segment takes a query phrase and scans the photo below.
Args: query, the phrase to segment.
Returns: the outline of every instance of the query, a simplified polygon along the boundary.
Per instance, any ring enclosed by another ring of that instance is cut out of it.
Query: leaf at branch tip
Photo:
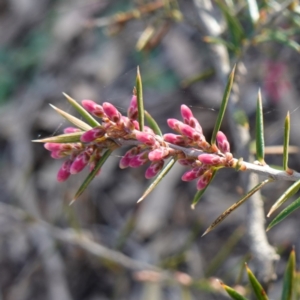
[[[221,285],[231,298],[235,300],[247,300],[247,298],[246,298],[241,295],[236,291],[232,288],[224,284],[223,282],[219,281]]]
[[[74,132],[76,133],[72,133],[64,134],[60,135],[42,139],[36,140],[32,140],[32,142],[47,143],[73,143],[80,142],[80,138],[81,136],[84,132]]]
[[[236,66],[234,66],[233,69],[230,74],[229,77],[223,96],[222,102],[214,128],[211,140],[211,144],[214,145],[216,142],[216,136],[221,126],[221,125],[225,112],[228,102],[230,94],[234,80],[234,77]]]
[[[267,231],[268,231],[273,227],[279,223],[284,219],[290,214],[294,211],[300,207],[300,198],[299,198],[294,201],[282,211],[276,216],[268,226],[266,230]]]
[[[273,205],[267,215],[267,217],[270,217],[271,214],[285,202],[291,197],[298,192],[298,191],[300,187],[300,180],[297,181],[285,191]]]
[[[288,111],[285,121],[284,134],[283,157],[283,166],[284,170],[288,170],[288,162],[289,146],[290,128],[290,115]]]
[[[92,129],[92,127],[79,119],[67,113],[51,104],[49,105],[58,113],[63,117],[66,119],[71,123],[77,127],[85,131]]]
[[[283,289],[282,293],[281,300],[292,300],[293,291],[295,275],[295,271],[296,262],[295,251],[294,248],[291,252],[286,268],[283,281]]]
[[[271,179],[267,179],[257,185],[252,189],[241,199],[235,203],[221,214],[208,228],[204,233],[202,236],[206,235],[208,233],[212,230],[218,225],[227,217],[236,209],[248,199],[256,192],[260,189],[266,184],[272,181]]]
[[[191,209],[195,209],[196,204],[198,203],[202,196],[205,192],[207,188],[212,181],[216,174],[217,170],[214,170],[212,174],[211,180],[210,181],[204,189],[197,191],[194,197],[191,205]]]
[[[100,169],[111,154],[114,151],[112,150],[107,150],[103,155],[92,171],[89,174],[80,187],[76,193],[73,199],[70,203],[71,206],[84,191],[90,183],[95,177]]]
[[[145,112],[145,117],[148,123],[149,127],[153,130],[156,135],[162,136],[162,133],[157,123],[151,115],[146,111]]]
[[[268,299],[267,295],[265,291],[257,279],[247,265],[246,263],[246,268],[249,280],[251,284],[253,291],[255,295],[258,300],[268,300]]]
[[[164,177],[171,169],[175,163],[176,161],[176,159],[171,159],[167,165],[163,168],[155,179],[138,200],[137,203],[138,203],[144,200],[154,189],[160,182]]]
[[[138,107],[138,118],[140,132],[144,130],[144,108],[143,97],[142,80],[140,72],[139,67],[137,67],[136,86],[137,105]]]
[[[64,93],[63,94],[67,99],[68,101],[79,113],[92,127],[95,127],[100,125],[82,106],[75,100],[68,95]]]
[[[261,95],[261,91],[259,89],[258,94],[256,112],[256,152],[257,160],[262,163],[264,164],[264,131],[263,116],[262,99]]]

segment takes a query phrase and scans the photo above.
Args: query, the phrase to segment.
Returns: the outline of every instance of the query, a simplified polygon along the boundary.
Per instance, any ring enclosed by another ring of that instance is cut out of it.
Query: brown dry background
[[[180,105],[184,103],[190,106],[202,125],[207,136],[211,134],[222,96],[222,87],[214,76],[182,89],[182,81],[211,68],[212,64],[201,32],[196,28],[197,18],[192,1],[178,1],[186,20],[180,23],[171,22],[169,31],[159,45],[150,52],[136,52],[135,45],[150,18],[129,22],[117,36],[107,36],[107,29],[87,28],[83,25],[90,19],[112,15],[118,11],[130,9],[134,5],[130,1],[74,0],[0,0],[0,167],[0,300],[35,300],[40,299],[59,300],[154,299],[227,299],[217,291],[207,292],[218,285],[211,277],[221,278],[228,284],[235,285],[244,260],[250,261],[245,232],[246,206],[242,206],[216,229],[201,239],[201,234],[220,213],[240,197],[236,172],[222,170],[194,211],[189,208],[195,189],[195,183],[184,183],[179,180],[184,168],[175,167],[154,192],[142,203],[137,206],[136,201],[149,183],[143,176],[144,169],[119,170],[118,163],[122,150],[109,158],[102,171],[76,203],[69,207],[70,200],[86,176],[86,172],[74,176],[64,183],[56,183],[56,174],[62,162],[53,160],[41,144],[33,144],[31,140],[61,133],[63,128],[70,125],[49,107],[50,103],[73,114],[74,112],[62,95],[64,91],[77,100],[92,99],[100,103],[108,100],[125,113],[135,83],[136,65],[140,66],[144,83],[145,106],[166,133],[166,118],[179,116]],[[249,49],[244,58],[245,71],[240,81],[240,97],[249,117],[252,134],[257,90],[262,87],[264,100],[266,145],[281,145],[283,137],[283,125],[287,109],[291,112],[291,145],[300,146],[300,105],[298,89],[299,73],[299,55],[294,51],[272,43]],[[269,240],[279,251],[281,258],[277,266],[278,278],[269,290],[274,300],[279,298],[285,261],[293,244],[300,257],[299,216],[296,212],[268,233]],[[141,281],[143,266],[129,261],[127,268],[118,261],[108,260],[106,254],[117,253],[96,251],[93,244],[85,243],[85,238],[138,261],[161,267],[170,271],[167,276],[176,277],[175,271],[184,272],[196,280],[192,288],[183,288],[177,281],[161,280],[157,282]],[[282,181],[262,190],[267,210],[288,185]],[[299,157],[294,154],[290,157],[290,167],[300,170]],[[281,155],[267,156],[267,163],[281,165]],[[271,76],[267,76],[271,65],[279,64],[283,70]],[[273,84],[271,89],[280,89],[280,95],[275,97],[265,88],[268,83]],[[229,133],[225,121],[223,131]],[[76,232],[85,237],[76,239]]]

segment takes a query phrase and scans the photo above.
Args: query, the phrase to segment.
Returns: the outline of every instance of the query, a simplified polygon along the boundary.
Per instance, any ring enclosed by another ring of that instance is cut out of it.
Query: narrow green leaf
[[[234,75],[236,66],[234,66],[233,69],[230,74],[229,77],[223,96],[222,102],[214,128],[212,135],[211,142],[212,145],[215,145],[216,141],[216,136],[218,131],[219,131],[225,112],[228,102],[230,94],[234,79]]]
[[[60,135],[42,139],[36,140],[32,140],[32,142],[47,143],[71,143],[80,142],[80,139],[81,135],[85,132],[74,132],[76,133],[72,133],[64,134]]]
[[[298,180],[289,187],[273,205],[267,215],[267,217],[270,217],[271,214],[285,202],[291,197],[298,192],[298,191],[300,187],[300,180]]]
[[[264,164],[264,132],[263,115],[262,100],[261,96],[261,92],[259,89],[258,94],[256,112],[256,154],[258,161]]]
[[[227,217],[236,209],[248,199],[256,192],[263,187],[263,186],[272,181],[271,179],[266,179],[257,185],[252,189],[241,199],[235,203],[221,214],[207,229],[202,236],[206,235],[206,234],[212,230],[218,225]]]
[[[296,262],[295,251],[294,248],[291,252],[286,268],[283,281],[283,289],[282,293],[281,300],[292,300],[293,291],[295,275],[296,267]]]
[[[228,50],[232,50],[234,51],[236,50],[235,45],[227,41],[226,40],[219,37],[211,36],[206,36],[203,38],[204,42],[212,44],[217,44],[224,45]]]
[[[209,183],[204,189],[197,191],[193,199],[191,206],[192,209],[195,209],[196,204],[198,203],[204,193],[208,187],[210,183],[211,183],[217,172],[217,170],[214,170],[210,181]]]
[[[151,184],[146,190],[143,194],[138,200],[137,203],[138,203],[144,200],[154,189],[160,182],[171,169],[176,162],[176,159],[171,159],[168,163],[160,172]]]
[[[236,47],[236,49],[240,49],[242,42],[242,41],[245,37],[245,33],[243,28],[237,17],[232,14],[232,10],[229,9],[222,1],[218,0],[216,2],[223,14],[227,23],[229,34],[230,32],[232,42]]]
[[[300,207],[300,198],[299,198],[294,201],[282,211],[274,218],[268,226],[266,230],[267,231],[268,231],[273,227],[279,223],[284,219],[290,214],[294,211]]]
[[[290,115],[288,111],[285,121],[284,134],[283,157],[283,168],[284,170],[288,170],[288,162],[289,146],[290,128]]]
[[[109,149],[110,150],[106,150],[106,151],[101,158],[94,168],[89,174],[80,187],[76,193],[73,199],[70,204],[71,206],[76,200],[84,191],[94,178],[97,174],[97,173],[100,169],[111,154],[114,151]]]
[[[101,124],[97,122],[92,115],[91,115],[75,100],[68,95],[64,93],[63,94],[67,99],[68,101],[79,113],[92,127],[95,127],[100,125]]]
[[[300,45],[295,41],[283,32],[281,31],[276,31],[266,30],[260,35],[255,36],[254,40],[254,43],[259,43],[273,41],[280,43],[298,52],[300,52]]]
[[[138,118],[140,132],[144,130],[144,108],[143,97],[142,80],[140,72],[139,67],[137,67],[136,87],[137,102],[138,110]]]
[[[92,127],[79,119],[67,113],[51,104],[49,105],[58,113],[63,117],[69,121],[71,123],[80,129],[86,131],[92,129]]]
[[[226,285],[222,282],[220,282],[221,285],[231,298],[235,300],[247,300],[247,298],[246,298],[241,295],[236,291],[232,288]]]
[[[265,291],[257,279],[247,265],[246,263],[246,268],[248,276],[250,282],[254,293],[257,299],[258,300],[268,300],[268,299],[267,295]]]
[[[248,7],[249,11],[249,16],[250,14],[251,21],[253,25],[257,25],[256,24],[259,19],[259,12],[258,5],[256,1],[257,0],[247,0]]]
[[[145,117],[148,123],[149,127],[153,130],[156,135],[162,136],[162,133],[157,123],[151,115],[146,111],[144,111],[145,113]]]

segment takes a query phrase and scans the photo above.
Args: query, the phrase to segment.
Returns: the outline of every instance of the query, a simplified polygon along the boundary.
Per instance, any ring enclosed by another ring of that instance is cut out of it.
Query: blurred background
[[[100,103],[106,101],[113,103],[122,112],[126,112],[135,82],[136,68],[139,64],[143,80],[145,106],[165,132],[169,131],[166,125],[167,118],[180,116],[180,104],[188,105],[200,122],[207,137],[211,136],[224,88],[218,77],[210,51],[209,44],[222,45],[228,51],[232,67],[235,62],[240,62],[237,93],[242,118],[248,118],[251,136],[254,141],[255,109],[258,89],[262,88],[265,123],[265,142],[268,147],[266,160],[269,165],[282,165],[282,149],[274,146],[282,145],[284,120],[288,109],[291,114],[291,145],[296,146],[290,156],[289,166],[300,171],[298,147],[300,139],[299,64],[299,15],[297,3],[259,3],[260,11],[261,31],[256,32],[249,19],[246,1],[219,1],[213,4],[216,19],[222,28],[220,38],[208,38],[193,0],[171,1],[37,0],[0,0],[0,280],[0,300],[35,300],[40,299],[59,300],[154,299],[227,299],[215,277],[247,293],[247,282],[243,273],[243,262],[251,261],[246,232],[247,208],[243,205],[211,233],[202,238],[202,234],[218,215],[241,197],[243,190],[239,185],[237,171],[221,170],[194,211],[190,207],[196,189],[196,182],[184,183],[179,180],[185,169],[177,165],[141,204],[135,204],[151,181],[144,179],[144,168],[120,170],[118,164],[124,148],[108,159],[101,172],[78,200],[70,207],[70,201],[87,175],[87,171],[71,177],[67,182],[58,183],[55,176],[63,161],[53,160],[41,144],[32,143],[31,140],[60,134],[70,124],[49,107],[49,103],[76,115],[61,93],[63,92],[78,100],[91,99]],[[299,213],[295,213],[268,233],[267,238],[281,256],[276,268],[277,278],[269,289],[272,299],[277,299],[281,288],[282,276],[292,244],[299,255]],[[266,211],[289,185],[285,182],[278,182],[265,187],[262,193]],[[221,129],[233,140],[227,120]],[[243,35],[234,35],[239,25],[244,30]],[[226,18],[226,12],[235,18]]]

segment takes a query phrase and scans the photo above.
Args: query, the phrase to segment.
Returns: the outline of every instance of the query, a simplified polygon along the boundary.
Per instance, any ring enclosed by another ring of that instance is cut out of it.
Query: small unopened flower
[[[73,147],[71,143],[45,143],[44,145],[45,149],[46,149],[50,151],[67,151],[72,149]]]
[[[147,132],[136,131],[135,135],[137,140],[140,142],[149,146],[151,146],[155,145],[156,139],[155,141],[155,136],[153,134],[145,133]]]
[[[133,157],[135,157],[139,152],[140,154],[140,148],[137,147],[133,147],[125,153],[125,154],[121,159],[119,163],[119,167],[122,169],[129,167],[130,162]]]
[[[212,172],[209,168],[209,170],[207,170],[204,174],[200,176],[198,181],[197,184],[197,189],[200,190],[204,189],[208,184],[210,181],[212,177]]]
[[[57,180],[60,182],[66,181],[71,174],[70,172],[70,168],[72,163],[72,160],[70,159],[66,161],[62,164],[62,165],[58,172],[57,176]]]
[[[224,164],[224,158],[221,157],[215,154],[213,154],[203,153],[198,156],[198,160],[205,165],[220,165]]]
[[[104,112],[102,106],[98,104],[91,100],[82,100],[82,106],[89,112],[95,116],[101,118],[104,116]]]
[[[127,114],[128,118],[132,120],[136,120],[138,116],[137,100],[137,96],[135,95],[133,95],[128,109]]]
[[[55,159],[59,159],[68,156],[66,155],[70,154],[62,151],[52,151],[51,153],[51,157]]]
[[[81,139],[80,137],[81,142],[88,143],[93,141],[105,135],[105,129],[101,126],[97,126],[99,127],[94,127],[93,129],[86,131],[83,135],[82,133]]]
[[[181,178],[184,181],[191,181],[198,178],[199,177],[204,174],[204,173],[207,169],[208,168],[200,167],[196,167],[191,170],[184,173]]]
[[[163,168],[164,164],[164,162],[163,160],[159,160],[161,161],[152,162],[150,166],[147,169],[145,173],[145,177],[148,179],[152,178],[157,175],[159,171]]]
[[[66,133],[72,133],[78,132],[82,131],[78,128],[74,127],[68,127],[64,129],[63,132]]]
[[[163,135],[163,139],[167,142],[175,145],[182,146],[186,145],[186,139],[181,135],[177,135],[172,133],[168,133]]]
[[[194,128],[201,134],[203,133],[202,128],[200,124],[196,118],[193,115],[192,111],[185,105],[181,105],[181,113],[184,123]]]
[[[165,147],[161,147],[149,152],[149,156],[148,156],[150,161],[157,161],[165,159],[169,154],[170,153],[170,149]]]
[[[104,102],[102,107],[103,107],[104,112],[110,120],[116,123],[118,123],[119,122],[121,118],[121,114],[117,109],[115,106],[108,102]]]
[[[78,154],[72,163],[71,167],[70,168],[70,173],[72,174],[76,174],[83,170],[88,163],[89,161],[89,157],[87,153],[85,152],[81,152],[83,153]]]
[[[149,161],[148,156],[149,151],[143,151],[143,152],[131,158],[130,162],[129,163],[129,167],[135,168],[139,167],[143,165]]]
[[[225,153],[230,152],[230,145],[226,136],[222,131],[218,131],[217,135],[216,136],[217,145],[219,149],[222,153]]]

